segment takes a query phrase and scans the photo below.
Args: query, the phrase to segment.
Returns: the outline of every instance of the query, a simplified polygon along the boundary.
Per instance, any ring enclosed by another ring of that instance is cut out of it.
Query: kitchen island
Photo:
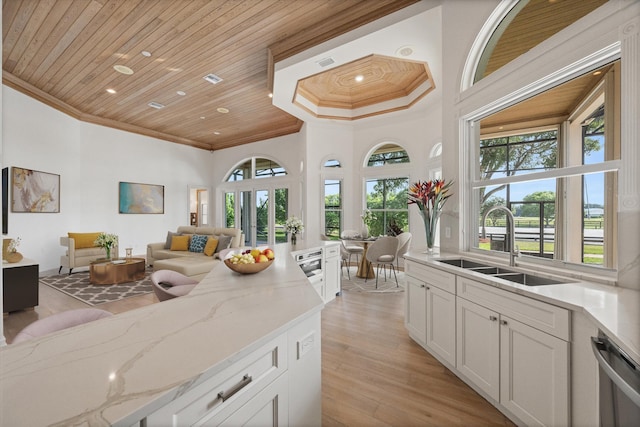
[[[172,416],[178,421],[189,417],[232,416],[232,407],[247,408],[253,396],[260,396],[274,384],[279,384],[277,406],[273,408],[278,423],[296,425],[321,425],[320,313],[324,305],[290,254],[289,244],[274,246],[276,257],[272,266],[256,275],[241,275],[233,272],[220,262],[189,295],[127,312],[30,341],[0,349],[0,425],[14,426],[67,425],[137,425],[143,420],[149,425],[168,425]],[[203,404],[205,408],[204,415],[195,407]],[[252,376],[245,374],[253,370],[258,373]]]

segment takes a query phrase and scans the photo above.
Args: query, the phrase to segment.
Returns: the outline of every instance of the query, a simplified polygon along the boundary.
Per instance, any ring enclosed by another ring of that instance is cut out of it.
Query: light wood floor
[[[375,294],[345,292],[326,306],[322,314],[322,384],[323,426],[488,426],[513,425],[510,421],[409,338],[403,323],[404,293]],[[56,312],[88,306],[45,285],[40,284],[40,305],[34,309],[11,313],[4,316],[4,333],[8,343],[27,324]],[[153,293],[103,305],[99,308],[118,313],[157,302]]]

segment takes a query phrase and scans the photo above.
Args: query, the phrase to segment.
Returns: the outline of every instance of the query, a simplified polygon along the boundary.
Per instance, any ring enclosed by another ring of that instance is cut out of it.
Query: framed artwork
[[[12,167],[11,198],[11,212],[60,213],[60,175],[16,167]]]
[[[137,183],[119,182],[119,213],[124,214],[164,214],[164,186],[160,185],[143,184]]]

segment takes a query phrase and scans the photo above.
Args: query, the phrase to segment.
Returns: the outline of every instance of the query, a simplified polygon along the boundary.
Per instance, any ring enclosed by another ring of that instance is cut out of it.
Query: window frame
[[[572,79],[620,59],[619,51],[603,52],[599,61],[579,61],[563,71],[562,76],[552,74],[518,92],[507,95],[484,106],[460,118],[460,146],[469,148],[460,150],[462,164],[467,165],[463,169],[463,178],[468,184],[460,186],[461,199],[461,209],[470,213],[460,222],[464,230],[474,230],[478,228],[477,220],[480,208],[477,188],[506,184],[513,184],[538,180],[551,179],[594,173],[616,172],[621,169],[622,159],[604,161],[596,164],[559,166],[555,169],[487,180],[480,179],[479,163],[480,139],[480,129],[479,122],[484,118],[520,102],[524,101],[538,94],[558,86]],[[594,273],[609,278],[615,277],[616,268],[604,267],[572,262],[561,259],[547,259],[527,256],[525,262],[582,273]],[[461,248],[462,252],[468,252],[475,255],[508,258],[508,254],[503,254],[477,248],[477,233],[467,232]],[[562,125],[559,130],[558,149],[565,150]],[[565,240],[566,218],[561,218],[563,230],[557,233],[561,240]],[[517,133],[523,134],[528,131],[522,130]],[[562,192],[565,188],[559,188],[557,192]],[[617,207],[613,208],[617,213]]]

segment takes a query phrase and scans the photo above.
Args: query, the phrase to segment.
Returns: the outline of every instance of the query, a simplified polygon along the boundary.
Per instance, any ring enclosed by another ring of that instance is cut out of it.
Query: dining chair
[[[382,236],[373,242],[366,253],[366,258],[370,263],[367,269],[367,278],[372,264],[376,264],[377,271],[376,276],[376,290],[378,286],[378,279],[380,266],[384,266],[389,265],[393,271],[397,287],[398,286],[398,282],[394,264],[398,247],[398,239],[394,236]],[[386,269],[385,271],[385,282],[386,280]],[[365,277],[365,282],[368,280]]]
[[[363,255],[364,251],[364,247],[356,244],[349,244],[345,243],[345,239],[349,239],[349,238],[358,234],[355,230],[344,230],[341,234],[341,238],[343,249],[348,252],[349,256],[347,261],[349,266],[351,263],[351,255],[356,255],[356,265],[359,265],[359,258]]]
[[[396,267],[399,268],[399,260],[408,250],[410,246],[412,235],[410,232],[403,232],[395,237],[398,239],[398,249],[396,255]]]

